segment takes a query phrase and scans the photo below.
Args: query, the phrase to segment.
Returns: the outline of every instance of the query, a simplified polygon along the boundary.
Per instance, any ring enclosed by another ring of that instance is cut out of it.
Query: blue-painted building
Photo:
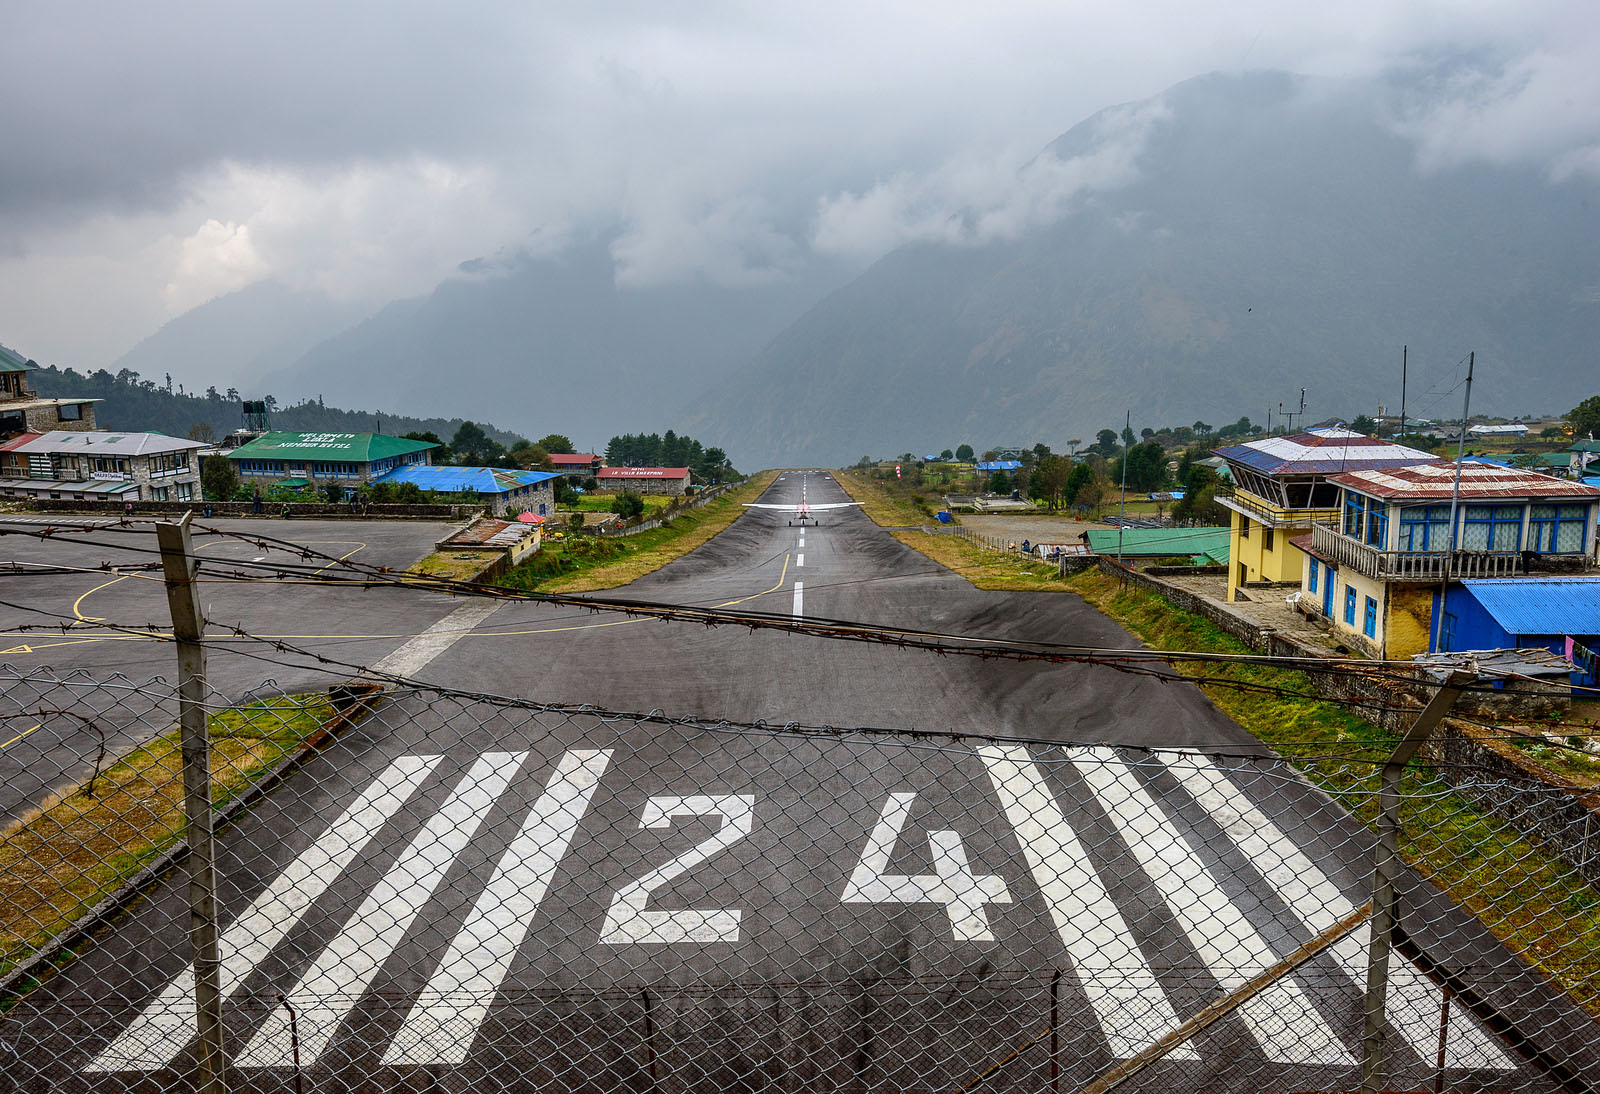
[[[554,480],[561,478],[561,473],[460,466],[411,465],[388,473],[374,481],[394,483],[413,482],[419,489],[448,493],[476,493],[486,502],[493,515],[502,516],[512,511],[529,511],[540,517],[549,517],[555,513]]]
[[[1468,579],[1447,588],[1432,652],[1527,648],[1545,649],[1573,659],[1577,670],[1572,675],[1573,686],[1600,687],[1600,578],[1520,578]],[[1439,593],[1434,594],[1434,612],[1440,612]]]

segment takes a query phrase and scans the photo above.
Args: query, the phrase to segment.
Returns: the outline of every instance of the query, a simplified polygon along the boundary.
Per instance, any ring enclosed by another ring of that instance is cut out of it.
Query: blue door
[[[1332,566],[1325,567],[1322,609],[1324,616],[1331,620],[1333,612],[1334,598],[1335,576],[1336,571]]]

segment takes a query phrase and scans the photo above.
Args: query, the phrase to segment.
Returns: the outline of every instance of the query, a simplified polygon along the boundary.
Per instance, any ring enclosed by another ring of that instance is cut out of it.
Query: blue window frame
[[[1539,553],[1573,554],[1582,553],[1585,545],[1585,533],[1588,522],[1589,506],[1582,504],[1560,505],[1532,505],[1530,512],[1528,549]]]
[[[1308,591],[1315,594],[1318,590],[1319,565],[1317,561],[1313,559],[1309,562],[1308,581]]]
[[[1387,538],[1388,518],[1387,507],[1381,502],[1372,499],[1368,504],[1365,541],[1369,545],[1376,547],[1381,550],[1387,548]]]
[[[1448,506],[1414,506],[1400,509],[1398,516],[1399,531],[1397,550],[1406,552],[1439,551],[1449,549],[1449,518],[1450,510]]]
[[[1356,615],[1357,593],[1355,588],[1347,585],[1345,591],[1344,620],[1346,624],[1354,626]]]
[[[1345,535],[1360,540],[1363,532],[1363,519],[1365,507],[1365,500],[1361,495],[1347,492],[1345,496],[1345,504],[1343,512],[1343,523],[1342,530]]]
[[[1519,505],[1506,505],[1484,506],[1466,506],[1463,520],[1460,547],[1465,550],[1513,552],[1521,549],[1521,531],[1523,508]]]
[[[1377,601],[1370,596],[1365,598],[1365,604],[1363,626],[1363,633],[1370,638],[1375,638],[1377,619]]]

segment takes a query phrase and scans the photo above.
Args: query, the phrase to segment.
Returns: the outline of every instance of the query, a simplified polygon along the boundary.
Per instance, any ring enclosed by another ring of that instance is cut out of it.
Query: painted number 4
[[[959,834],[953,831],[928,831],[934,875],[887,875],[890,856],[911,811],[915,793],[891,793],[840,899],[844,903],[934,903],[944,905],[956,941],[994,941],[984,905],[1012,903],[1003,878],[993,874],[974,875]]]

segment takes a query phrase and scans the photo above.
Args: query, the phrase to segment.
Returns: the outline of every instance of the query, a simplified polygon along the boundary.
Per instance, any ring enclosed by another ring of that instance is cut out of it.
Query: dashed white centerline
[[[800,548],[804,548],[805,544],[805,540],[803,534],[798,540],[797,546]]]
[[[792,614],[799,616],[803,614],[803,582],[796,580],[794,588]]]
[[[804,561],[804,553],[796,554],[796,558],[795,565],[797,569],[803,567]]]

